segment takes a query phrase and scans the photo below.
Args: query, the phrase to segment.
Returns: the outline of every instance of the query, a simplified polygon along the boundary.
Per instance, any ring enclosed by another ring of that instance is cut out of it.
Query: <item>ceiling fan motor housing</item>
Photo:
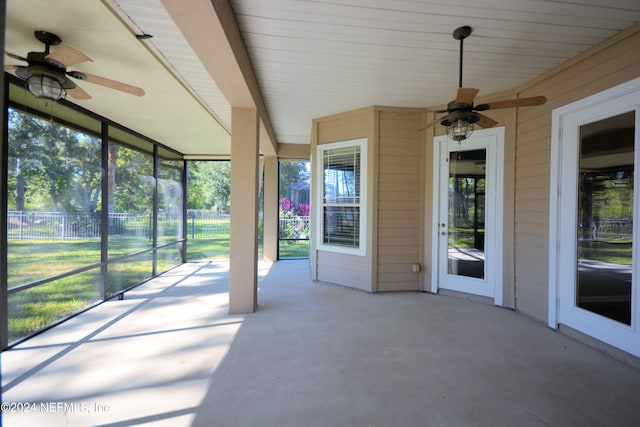
[[[463,103],[459,103],[455,100],[452,101],[447,104],[447,112],[462,111],[469,110],[469,111],[473,109],[473,104]]]
[[[472,111],[468,111],[458,110],[459,111],[454,111],[447,115],[440,123],[442,125],[446,127],[450,126],[459,120],[463,120],[470,124],[475,123],[479,121],[481,117],[477,114]]]

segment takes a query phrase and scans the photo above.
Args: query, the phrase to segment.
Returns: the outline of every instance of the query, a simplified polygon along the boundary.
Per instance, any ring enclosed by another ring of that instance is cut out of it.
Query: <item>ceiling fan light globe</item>
[[[31,74],[27,80],[29,91],[37,98],[41,98],[56,101],[66,98],[66,91],[58,79],[44,74]]]
[[[447,134],[449,138],[455,141],[462,141],[468,138],[472,133],[474,129],[473,123],[470,123],[466,120],[461,118],[454,121],[451,125],[447,127]]]

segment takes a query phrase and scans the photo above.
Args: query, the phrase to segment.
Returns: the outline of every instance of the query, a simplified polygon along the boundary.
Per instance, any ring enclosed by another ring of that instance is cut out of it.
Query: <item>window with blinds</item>
[[[320,195],[321,215],[320,222],[321,226],[320,249],[359,254],[364,254],[364,245],[362,240],[364,236],[363,220],[361,213],[364,196],[363,186],[366,181],[363,168],[366,164],[364,157],[367,139],[360,139],[319,146],[319,159],[321,159],[321,188]]]

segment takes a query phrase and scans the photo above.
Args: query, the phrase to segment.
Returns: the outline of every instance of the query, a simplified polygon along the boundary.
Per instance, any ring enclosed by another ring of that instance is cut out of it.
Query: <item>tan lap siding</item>
[[[421,162],[423,145],[420,133],[415,131],[421,126],[421,116],[420,112],[399,114],[389,111],[379,111],[378,199],[377,244],[377,291],[420,290],[419,274],[412,272],[412,264],[419,263],[421,258],[422,231],[421,208],[422,179]]]
[[[318,251],[318,255],[317,280],[363,290],[370,291],[370,266],[366,257],[347,255],[333,252],[323,251]]]

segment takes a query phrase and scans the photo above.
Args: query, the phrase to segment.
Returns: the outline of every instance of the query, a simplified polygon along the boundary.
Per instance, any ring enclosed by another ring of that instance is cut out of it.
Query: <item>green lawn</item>
[[[189,240],[187,246],[187,261],[214,260],[229,259],[229,240]],[[309,257],[309,240],[302,240],[300,241],[280,241],[279,252],[280,259],[305,258]],[[262,254],[262,244],[260,241],[259,246],[259,254]]]
[[[229,259],[229,245],[228,234],[227,239],[221,240],[201,239],[203,240],[188,240],[187,245],[187,261],[216,260]]]
[[[91,270],[18,292],[9,295],[8,308],[9,341],[11,342],[38,330],[68,315],[78,311],[92,304],[100,299],[99,281],[100,271],[97,267],[96,269]]]
[[[100,300],[100,267],[10,294],[8,311],[9,323],[9,341],[11,342],[30,334],[64,317],[83,309]],[[79,240],[8,240],[8,286],[13,287],[65,273],[100,261],[100,241],[96,239]],[[151,254],[147,253],[110,265],[107,290],[110,296],[151,276]],[[227,239],[217,240],[189,240],[187,244],[187,261],[229,259],[229,242],[227,233]],[[109,259],[150,247],[148,239],[123,238],[109,241]],[[280,258],[303,258],[309,255],[309,241],[288,242],[283,240],[280,244]],[[179,262],[178,246],[161,249],[159,255],[158,270],[166,270]],[[259,257],[263,251],[260,243]]]
[[[8,240],[8,266],[7,271],[9,288],[22,284],[57,275],[91,264],[100,262],[100,240],[95,239],[87,240],[50,240]]]
[[[309,257],[309,240],[287,241],[283,240],[279,242],[279,258],[282,259],[305,258]]]
[[[76,312],[100,300],[100,267],[10,294],[8,299],[9,337],[10,342],[36,331],[68,315]],[[8,286],[13,287],[59,275],[92,264],[100,263],[100,241],[96,239],[76,240],[8,240]],[[151,254],[147,253],[109,266],[108,294],[112,295],[151,276]],[[109,259],[151,247],[147,239],[114,239],[109,246]],[[166,268],[170,267],[169,262],[163,260],[159,264]]]
[[[612,240],[610,241],[581,241],[579,247],[579,257],[594,260],[625,265],[632,265],[632,242],[629,240]]]

